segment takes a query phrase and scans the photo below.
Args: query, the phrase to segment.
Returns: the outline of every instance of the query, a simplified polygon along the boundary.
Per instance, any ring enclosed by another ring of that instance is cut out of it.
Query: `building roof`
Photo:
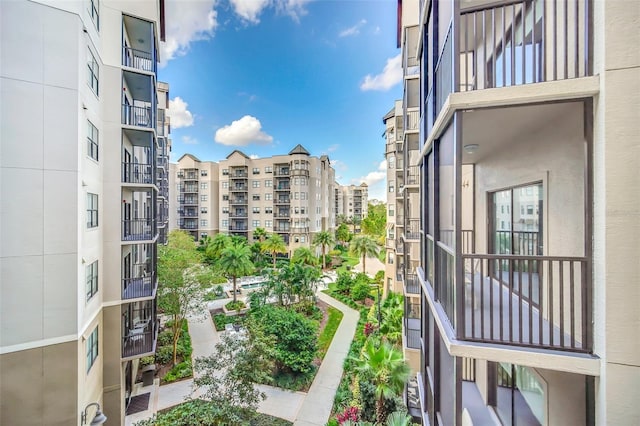
[[[383,123],[386,123],[387,120],[395,116],[395,106],[392,108],[391,108],[389,112],[383,116],[382,121],[383,119]]]
[[[289,153],[289,155],[295,154],[299,154],[310,155],[310,153],[300,144],[297,145],[297,146],[292,149]]]
[[[233,150],[226,158],[228,159],[236,153],[237,153],[243,156],[248,159],[251,158],[242,152],[243,151],[237,150]]]
[[[198,158],[191,154],[187,153],[183,155],[178,159],[178,162],[180,162],[183,158],[188,157],[197,162],[202,162]]]

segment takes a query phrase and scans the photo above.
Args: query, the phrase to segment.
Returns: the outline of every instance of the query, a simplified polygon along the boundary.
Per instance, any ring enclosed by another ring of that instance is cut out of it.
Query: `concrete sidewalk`
[[[325,294],[320,292],[318,298],[343,312],[344,316],[337,330],[320,367],[294,422],[295,426],[324,426],[329,419],[333,405],[335,394],[342,378],[344,361],[348,354],[355,332],[359,318],[359,313],[349,307]]]

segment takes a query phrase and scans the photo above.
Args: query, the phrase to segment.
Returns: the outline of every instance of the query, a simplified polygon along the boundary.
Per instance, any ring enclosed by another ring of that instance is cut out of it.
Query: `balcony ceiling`
[[[131,96],[137,101],[148,102],[152,102],[152,82],[150,76],[124,70],[123,77]]]
[[[153,136],[151,132],[145,131],[136,130],[128,129],[123,129],[123,132],[126,136],[129,141],[133,146],[150,147],[152,146]]]
[[[473,110],[463,112],[463,118],[462,145],[478,144],[477,150],[471,154],[463,151],[463,164],[475,164],[508,148],[514,144],[518,143],[525,137],[530,140],[534,137],[542,139],[555,132],[562,132],[563,136],[573,139],[583,137],[582,130],[582,120],[578,126],[580,133],[567,133],[566,123],[582,116],[583,106],[582,102],[566,102],[503,108],[493,108]]]
[[[147,52],[152,52],[152,34],[153,36],[152,25],[150,22],[145,21],[129,16],[124,16],[123,18],[129,39],[130,44],[132,48]]]

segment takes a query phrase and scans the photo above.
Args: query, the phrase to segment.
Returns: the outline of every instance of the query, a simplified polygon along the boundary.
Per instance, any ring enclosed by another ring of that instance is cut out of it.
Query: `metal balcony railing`
[[[153,318],[146,321],[140,322],[131,328],[125,328],[124,332],[122,348],[122,357],[127,358],[154,354],[156,345],[159,326],[159,320]]]
[[[144,218],[142,219],[136,219],[122,220],[122,225],[121,229],[123,241],[131,241],[152,240],[156,235],[155,219],[149,218]]]
[[[420,236],[420,219],[409,219],[406,224],[404,231],[404,236],[405,240],[419,240]]]
[[[122,174],[121,178],[123,183],[147,184],[151,184],[155,182],[155,175],[154,170],[151,164],[145,164],[126,162],[122,162]]]
[[[155,293],[157,282],[155,272],[151,271],[142,276],[130,278],[122,278],[122,300],[145,297],[150,297]]]
[[[123,104],[122,107],[122,124],[141,127],[148,128],[153,128],[154,123],[152,119],[153,117],[152,110],[152,106],[138,106]]]
[[[153,57],[153,53],[131,48],[132,47],[123,46],[123,55],[122,62],[123,66],[129,67],[148,72],[156,72],[156,62]]]
[[[421,295],[420,286],[416,273],[407,273],[404,280],[405,293],[413,295]]]

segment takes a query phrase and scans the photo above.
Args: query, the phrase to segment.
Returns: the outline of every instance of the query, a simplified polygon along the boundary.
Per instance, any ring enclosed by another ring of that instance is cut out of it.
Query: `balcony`
[[[282,185],[278,185],[273,189],[276,191],[289,191],[290,189],[290,185],[288,184],[280,184]]]
[[[153,23],[127,15],[124,15],[122,19],[124,42],[122,49],[122,65],[142,71],[156,74],[157,68],[157,62]]]
[[[196,209],[179,209],[178,212],[179,217],[187,218],[192,217],[192,218],[196,218],[198,217],[198,213]]]
[[[139,127],[152,128],[152,108],[150,104],[140,105],[136,105],[122,104],[122,124]]]
[[[230,225],[229,227],[229,231],[238,231],[247,232],[248,230],[248,226],[245,224],[238,224],[236,225]]]
[[[122,231],[122,241],[137,241],[150,240],[154,239],[157,233],[155,223],[155,219],[149,218],[144,218],[142,219],[134,219],[122,220],[121,233]]]
[[[274,213],[274,217],[277,218],[290,218],[290,216],[291,216],[289,211],[279,211],[276,213]]]
[[[421,349],[421,338],[420,319],[414,318],[406,318],[404,326],[405,338],[405,347],[411,349]]]
[[[290,169],[288,168],[276,168],[274,171],[274,176],[289,176],[290,172]]]
[[[419,130],[420,118],[419,112],[419,108],[415,109],[409,110],[405,112],[405,132],[416,132]]]
[[[420,174],[420,170],[418,166],[410,166],[406,168],[405,177],[405,187],[409,187],[409,186],[413,187],[417,187],[419,184]]]
[[[126,162],[122,162],[122,174],[121,178],[123,183],[140,184],[152,184],[156,182],[153,164],[145,164]]]
[[[122,358],[126,358],[139,357],[151,355],[155,352],[158,332],[160,323],[154,314],[151,318],[134,323],[133,327],[124,327],[124,334],[122,348]]]
[[[276,204],[283,205],[290,204],[290,198],[288,197],[279,197],[281,198],[277,198],[274,202]]]
[[[248,190],[248,185],[234,185],[229,189],[231,193],[232,192],[247,192]]]
[[[178,203],[180,203],[182,205],[198,205],[198,201],[197,197],[178,197]]]
[[[409,219],[406,224],[404,231],[404,237],[405,241],[415,241],[420,239],[420,219]]]
[[[229,175],[231,180],[246,180],[248,177],[248,173],[245,171],[236,171],[236,172]]]
[[[179,188],[179,192],[182,193],[198,193],[198,186],[196,185],[180,185]]]
[[[241,211],[232,211],[229,213],[229,217],[232,218],[247,218],[248,216],[247,212]]]
[[[410,272],[411,273],[406,273],[404,281],[405,294],[410,295],[421,295],[420,284],[416,273]]]
[[[136,298],[151,297],[154,295],[157,287],[157,281],[155,272],[152,271],[147,273],[143,276],[130,278],[122,278],[122,299],[124,300]]]
[[[229,200],[230,205],[247,205],[248,203],[248,198],[234,198]]]

